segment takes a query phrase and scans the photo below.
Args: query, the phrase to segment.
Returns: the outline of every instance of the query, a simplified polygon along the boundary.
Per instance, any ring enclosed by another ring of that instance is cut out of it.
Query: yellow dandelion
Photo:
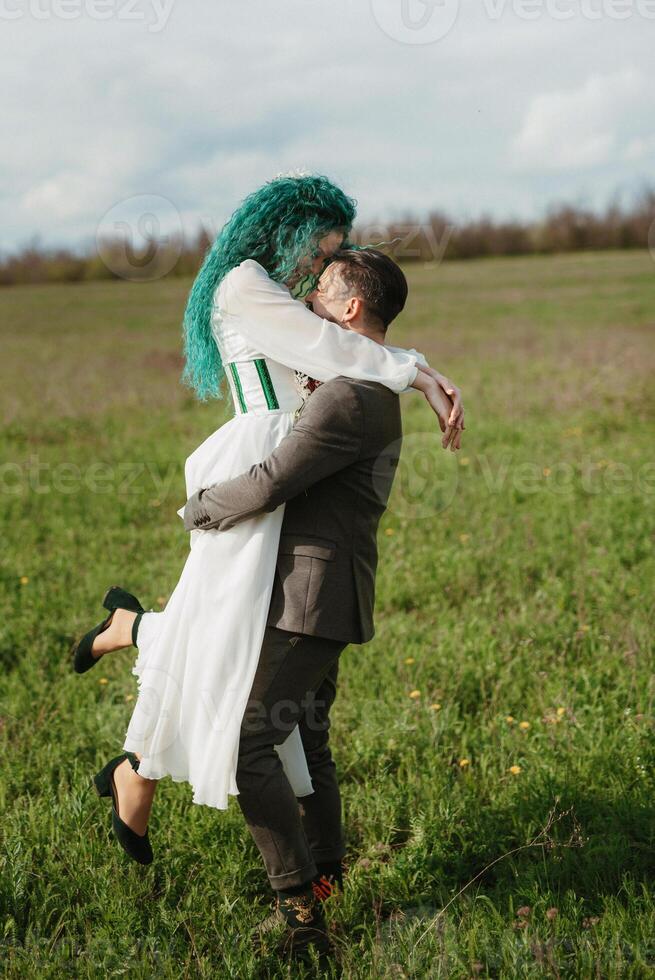
[[[437,711],[441,709],[441,704],[439,703],[432,703],[430,706],[431,710]]]
[[[407,666],[408,665],[414,664],[415,660],[413,657],[407,657],[404,662]]]
[[[542,471],[544,476],[546,477],[550,476],[552,470],[548,467],[544,467]]]
[[[134,700],[134,696],[131,694],[129,694],[125,696],[125,701],[128,702]]]
[[[508,724],[513,724],[515,720],[513,716],[509,715],[505,717]]]
[[[517,765],[513,765],[509,768],[509,772],[515,775],[518,775],[522,770],[521,766]]]
[[[558,707],[557,710],[557,715],[561,717],[565,714],[567,708],[563,707]]]
[[[459,462],[461,466],[465,466],[469,465],[470,461],[468,457],[463,457],[459,459]]]
[[[519,728],[523,730],[527,730],[530,726],[530,723],[527,721],[521,721],[519,724]]]
[[[470,760],[467,758],[463,758],[459,760],[459,765],[462,769],[470,765]]]
[[[387,536],[391,536],[395,533],[393,528],[388,528],[386,529],[385,530],[385,535]]]
[[[21,576],[19,581],[21,585],[25,585],[29,583],[29,577],[27,576]]]
[[[419,698],[421,695],[421,691],[417,689],[410,691],[409,696],[410,698],[415,699]]]
[[[99,683],[104,685],[108,683],[108,679],[106,677],[102,677],[99,679]]]
[[[459,538],[460,542],[465,543],[470,539],[470,535],[467,533],[463,533],[459,535]]]

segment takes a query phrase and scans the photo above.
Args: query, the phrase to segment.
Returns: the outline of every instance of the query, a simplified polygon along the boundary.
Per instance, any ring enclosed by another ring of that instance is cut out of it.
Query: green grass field
[[[410,266],[410,304],[388,341],[419,348],[463,388],[467,413],[464,447],[457,456],[439,450],[436,422],[419,394],[402,395],[406,439],[401,469],[381,531],[375,640],[345,651],[331,737],[343,788],[350,865],[344,901],[331,911],[344,977],[655,977],[655,745],[653,676],[655,263],[646,251]],[[189,547],[176,511],[184,499],[183,460],[229,413],[225,402],[199,405],[180,384],[180,321],[189,282],[171,280],[145,285],[108,283],[0,291],[2,458],[2,602],[0,623],[2,779],[0,921],[4,977],[241,977],[303,975],[303,968],[252,955],[247,932],[268,911],[269,895],[262,867],[234,799],[228,813],[192,805],[189,786],[162,781],[150,826],[156,862],[147,870],[132,864],[109,834],[110,809],[91,792],[90,776],[121,747],[136,692],[132,650],[106,658],[100,668],[80,677],[70,670],[71,641],[102,617],[100,600],[107,586],[119,582],[155,609],[166,603]]]

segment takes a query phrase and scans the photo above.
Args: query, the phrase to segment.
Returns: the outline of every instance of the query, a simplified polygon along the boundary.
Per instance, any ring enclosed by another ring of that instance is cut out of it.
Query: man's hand
[[[212,526],[210,517],[206,509],[202,504],[201,499],[205,488],[201,488],[188,499],[185,506],[183,519],[185,530],[190,531],[198,529],[208,529]]]
[[[362,402],[356,386],[341,378],[336,378],[319,386],[306,402],[302,412],[292,429],[266,458],[235,477],[213,484],[190,497],[183,511],[185,530],[209,529],[221,532],[255,516],[272,512],[313,485],[363,458],[367,449],[364,443],[364,420]],[[436,387],[436,381],[427,380]]]

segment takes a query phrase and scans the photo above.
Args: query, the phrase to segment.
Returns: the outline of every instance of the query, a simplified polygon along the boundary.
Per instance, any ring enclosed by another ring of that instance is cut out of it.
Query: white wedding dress
[[[236,772],[240,725],[259,657],[274,578],[279,537],[285,505],[270,513],[263,513],[225,531],[199,530],[191,532],[191,548],[178,582],[163,612],[145,612],[138,631],[138,655],[132,671],[138,677],[138,695],[122,748],[142,754],[138,774],[151,779],[170,775],[174,781],[188,781],[193,789],[193,802],[226,809],[229,795],[237,795]],[[187,498],[201,487],[236,477],[271,453],[291,429],[303,399],[294,371],[299,370],[322,382],[339,375],[377,381],[397,392],[405,391],[414,379],[421,354],[381,345],[313,314],[283,286],[274,282],[257,262],[249,259],[228,273],[216,291],[211,328],[221,355],[234,404],[235,416],[213,433],[186,460],[185,473]],[[313,791],[297,726],[278,751],[297,797]]]

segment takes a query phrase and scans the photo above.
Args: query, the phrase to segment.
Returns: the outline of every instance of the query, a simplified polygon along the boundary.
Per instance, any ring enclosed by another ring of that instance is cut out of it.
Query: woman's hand
[[[426,365],[417,364],[418,369],[427,374],[436,381],[445,394],[451,401],[453,406],[450,417],[448,420],[449,425],[461,428],[465,428],[464,421],[464,411],[462,402],[461,391],[452,381],[436,370]]]
[[[423,392],[430,406],[437,416],[441,430],[444,434],[442,441],[442,445],[444,449],[450,448],[452,452],[461,447],[461,434],[464,427],[461,394],[457,388],[445,377],[432,369],[418,365],[419,371],[411,386]],[[446,392],[446,385],[453,393],[453,399]],[[443,385],[435,376],[443,379]]]

